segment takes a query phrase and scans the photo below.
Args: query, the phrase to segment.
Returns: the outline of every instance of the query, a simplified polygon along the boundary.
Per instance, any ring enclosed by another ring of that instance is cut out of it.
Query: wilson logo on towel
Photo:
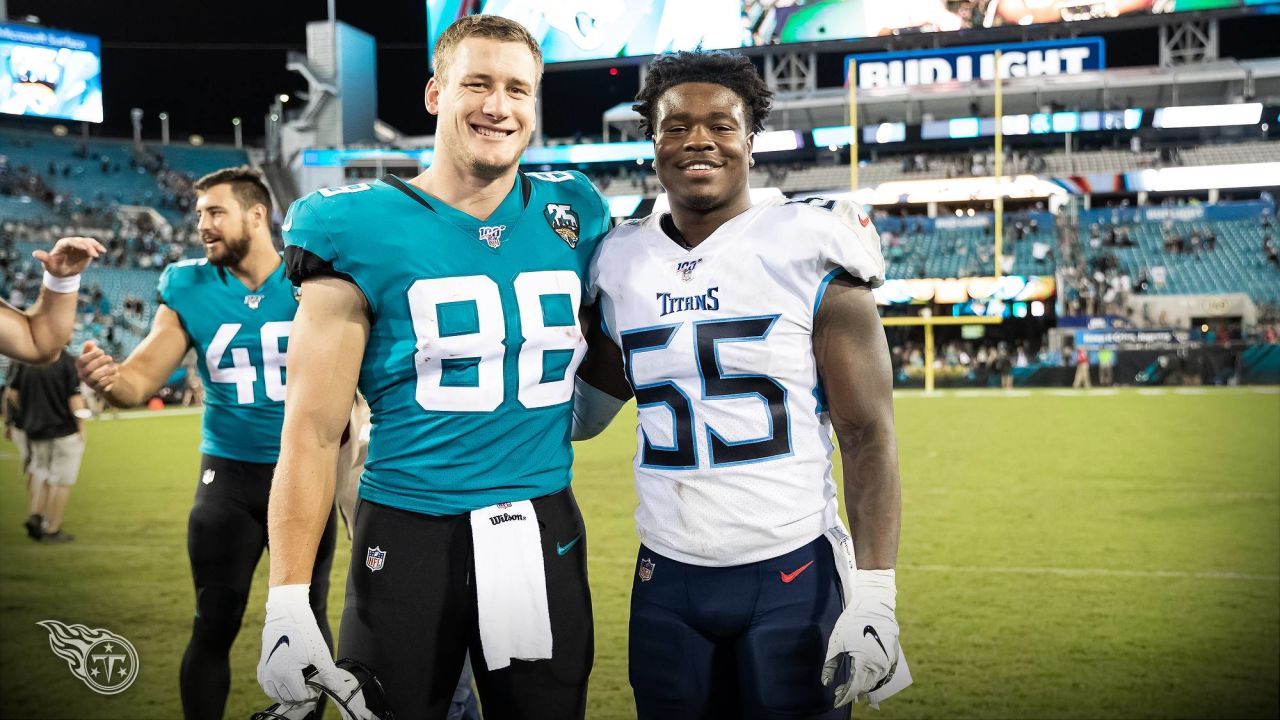
[[[509,521],[523,521],[527,519],[525,515],[519,514],[503,513],[489,518],[491,523],[496,526]]]

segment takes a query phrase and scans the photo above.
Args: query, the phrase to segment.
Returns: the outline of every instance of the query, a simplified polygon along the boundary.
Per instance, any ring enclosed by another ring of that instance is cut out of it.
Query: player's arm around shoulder
[[[599,304],[583,308],[579,321],[584,326],[588,349],[575,379],[572,436],[575,441],[591,439],[604,430],[634,392],[626,378],[620,349],[604,331],[598,318]]]
[[[141,404],[157,392],[180,364],[190,345],[190,339],[177,312],[164,303],[157,306],[149,333],[125,361],[118,363],[93,341],[86,341],[76,362],[77,372],[81,380],[116,407],[131,407]]]
[[[352,408],[361,363],[370,328],[364,296],[353,283],[335,277],[317,276],[302,283],[299,305],[290,333],[289,366],[280,454],[272,486],[268,512],[268,531],[272,549],[270,585],[309,583],[316,549],[333,501],[337,456],[343,431]]]

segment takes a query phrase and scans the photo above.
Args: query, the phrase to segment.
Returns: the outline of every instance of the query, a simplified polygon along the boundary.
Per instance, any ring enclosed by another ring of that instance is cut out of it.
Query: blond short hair
[[[439,81],[444,79],[455,50],[463,40],[474,37],[496,40],[502,42],[522,42],[527,46],[537,65],[537,76],[536,81],[540,81],[543,67],[543,59],[540,47],[526,28],[516,21],[496,15],[473,15],[461,17],[450,25],[438,38],[433,49],[431,64],[433,72]]]

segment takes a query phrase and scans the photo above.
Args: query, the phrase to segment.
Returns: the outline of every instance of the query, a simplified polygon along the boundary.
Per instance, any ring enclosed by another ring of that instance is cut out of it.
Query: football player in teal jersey
[[[334,458],[356,388],[370,403],[373,425],[358,506],[338,654],[365,664],[380,681],[396,718],[443,718],[469,649],[485,714],[521,718],[582,718],[594,647],[583,523],[570,489],[572,454],[569,444],[574,376],[586,348],[578,318],[588,262],[610,219],[604,198],[578,173],[519,173],[518,163],[536,123],[535,96],[542,71],[540,49],[521,25],[495,15],[459,18],[438,39],[425,98],[427,111],[439,117],[432,166],[410,181],[395,177],[316,192],[294,203],[285,222],[286,264],[302,295],[291,341],[291,367],[281,452],[270,506],[271,582],[258,676],[265,692],[283,703],[307,702],[316,692],[304,682],[304,667],[339,680],[304,600],[315,548],[334,489]]]
[[[176,263],[164,269],[158,287],[160,299],[149,334],[124,362],[117,363],[91,340],[77,362],[80,378],[117,407],[137,406],[156,394],[180,364],[188,350],[194,347],[206,392],[201,449],[201,469],[188,529],[188,548],[197,597],[192,634],[181,664],[181,694],[185,718],[222,718],[230,683],[229,651],[238,632],[254,572],[267,541],[267,504],[284,411],[286,353],[297,300],[270,234],[271,198],[259,172],[247,167],[222,169],[196,181],[198,226],[207,258]],[[330,512],[317,547],[309,602],[319,620],[324,642],[330,643],[325,607],[337,525]]]

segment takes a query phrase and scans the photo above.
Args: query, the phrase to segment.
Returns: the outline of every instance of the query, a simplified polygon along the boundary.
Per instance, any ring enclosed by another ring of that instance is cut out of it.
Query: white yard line
[[[1208,579],[1235,580],[1259,582],[1280,582],[1280,575],[1266,575],[1225,571],[1205,571],[1197,572],[1166,570],[1121,570],[1102,568],[1028,567],[995,567],[932,565],[899,565],[899,569],[906,571],[975,573],[994,574],[1053,575],[1072,577],[1120,577]]]
[[[904,399],[923,398],[928,399],[944,397],[953,398],[1019,398],[1048,396],[1081,398],[1086,397],[1113,397],[1136,394],[1141,396],[1208,395],[1254,394],[1275,395],[1280,394],[1280,387],[1269,386],[1175,387],[1125,387],[1121,388],[1105,387],[1086,389],[1054,388],[1025,388],[1008,391],[994,388],[968,388],[937,390],[931,394],[915,388],[894,390],[894,397]]]

